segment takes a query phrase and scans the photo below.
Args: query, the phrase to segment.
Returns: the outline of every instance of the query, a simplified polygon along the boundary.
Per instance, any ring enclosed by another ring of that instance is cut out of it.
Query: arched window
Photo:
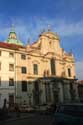
[[[55,75],[56,74],[55,67],[55,59],[52,58],[50,61],[51,69],[51,75]]]
[[[71,68],[68,68],[68,76],[71,77]]]

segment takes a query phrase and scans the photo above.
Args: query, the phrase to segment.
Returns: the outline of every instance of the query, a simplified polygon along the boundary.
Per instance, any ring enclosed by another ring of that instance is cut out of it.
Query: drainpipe
[[[14,58],[15,64],[14,69],[15,67],[14,71],[15,71],[14,77],[15,81],[14,79],[15,89],[15,104],[16,102],[16,51],[15,49],[15,54]]]

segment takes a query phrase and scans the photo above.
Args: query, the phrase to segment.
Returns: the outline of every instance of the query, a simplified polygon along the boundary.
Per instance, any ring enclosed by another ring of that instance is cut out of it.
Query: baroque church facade
[[[48,104],[46,105],[53,104],[62,103],[66,102],[70,102],[78,100],[78,91],[76,82],[75,63],[74,55],[72,53],[68,53],[61,47],[60,43],[60,39],[58,35],[49,30],[40,34],[38,40],[30,45],[29,41],[25,47],[20,40],[18,40],[15,32],[13,28],[12,28],[9,34],[8,39],[4,42],[0,42],[0,108],[3,104],[3,100],[6,99],[8,103],[9,104],[13,103],[17,103],[20,105],[25,103],[30,106]]]

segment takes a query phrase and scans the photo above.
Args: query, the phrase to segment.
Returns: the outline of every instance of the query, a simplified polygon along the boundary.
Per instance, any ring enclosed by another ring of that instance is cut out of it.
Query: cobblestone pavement
[[[19,113],[21,114],[17,116],[17,115],[18,114],[14,113],[9,114],[11,115],[11,117],[5,120],[1,121],[0,120],[0,125],[51,125],[52,123],[52,115],[48,115],[42,114],[43,115],[36,113]]]

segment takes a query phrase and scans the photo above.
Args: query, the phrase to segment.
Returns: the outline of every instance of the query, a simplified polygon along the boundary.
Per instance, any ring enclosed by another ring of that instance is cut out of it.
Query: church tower
[[[7,38],[6,42],[12,44],[21,45],[22,46],[23,45],[21,41],[18,39],[17,38],[16,31],[15,33],[14,26],[12,24],[11,30],[9,34],[8,39]]]

